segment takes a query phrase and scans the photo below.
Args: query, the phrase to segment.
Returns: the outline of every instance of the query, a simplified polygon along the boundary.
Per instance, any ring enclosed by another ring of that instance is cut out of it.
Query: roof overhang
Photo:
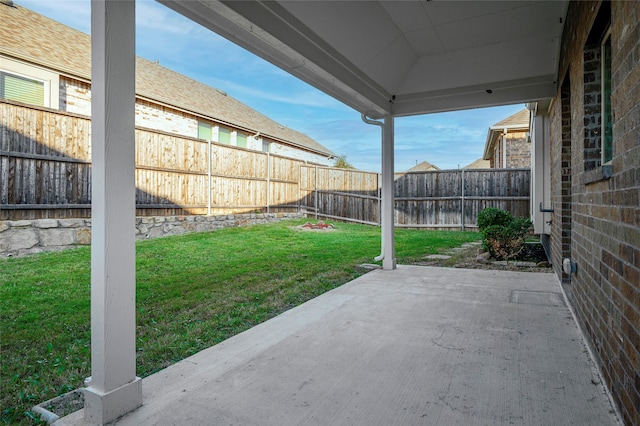
[[[198,1],[158,0],[174,10],[212,30],[357,110],[373,118],[389,115],[400,116],[534,101],[555,96],[557,88],[557,71],[561,38],[568,0],[544,1],[425,1],[318,1],[202,0]]]

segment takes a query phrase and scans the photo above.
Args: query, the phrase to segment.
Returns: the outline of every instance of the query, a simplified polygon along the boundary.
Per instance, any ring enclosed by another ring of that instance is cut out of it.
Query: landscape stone
[[[426,256],[425,255],[425,259],[431,259],[436,260],[434,259],[443,260],[449,259],[453,256],[438,254],[434,254]]]
[[[29,220],[16,220],[18,221],[13,221],[10,223],[11,227],[30,227],[33,225],[33,221]]]
[[[74,229],[57,228],[53,229],[46,229],[39,232],[40,240],[40,244],[45,247],[54,246],[59,246],[74,245],[76,241],[76,233]]]
[[[33,226],[37,228],[45,229],[52,228],[57,228],[58,226],[58,220],[56,219],[41,219],[33,222]]]
[[[60,220],[59,222],[59,226],[65,228],[75,228],[84,227],[85,223],[84,219],[67,219],[65,220]]]
[[[29,249],[37,245],[39,241],[35,231],[33,228],[24,228],[20,229],[12,229],[4,233],[2,239],[0,239],[0,252],[11,251],[16,251],[25,249]]]
[[[76,232],[76,244],[83,245],[90,245],[91,243],[91,230],[87,228],[83,228],[81,229],[77,229]]]

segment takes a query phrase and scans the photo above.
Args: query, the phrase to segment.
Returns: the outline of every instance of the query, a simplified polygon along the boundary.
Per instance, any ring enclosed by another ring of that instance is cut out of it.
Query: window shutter
[[[7,72],[0,72],[0,97],[6,99],[41,106],[45,106],[45,101],[44,82],[31,79],[6,73]]]

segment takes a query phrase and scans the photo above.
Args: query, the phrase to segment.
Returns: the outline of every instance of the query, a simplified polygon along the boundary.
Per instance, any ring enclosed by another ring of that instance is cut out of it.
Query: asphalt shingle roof
[[[501,127],[503,126],[508,127],[515,126],[521,126],[524,128],[529,128],[530,111],[526,108],[496,123],[492,127]]]
[[[291,129],[276,122],[223,92],[143,58],[137,57],[136,66],[136,92],[138,96],[194,113],[200,116],[223,122],[297,146],[327,155],[334,155],[331,151],[305,134]],[[90,36],[14,3],[13,7],[0,3],[0,54],[54,70],[63,75],[87,81],[91,79],[91,41]]]

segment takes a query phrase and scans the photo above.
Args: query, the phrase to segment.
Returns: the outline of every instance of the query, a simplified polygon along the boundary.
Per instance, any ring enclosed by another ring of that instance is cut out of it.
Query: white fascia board
[[[515,80],[473,85],[413,94],[401,94],[397,95],[392,106],[392,114],[397,117],[478,108],[531,102],[555,96],[557,89],[556,78],[555,74]]]

